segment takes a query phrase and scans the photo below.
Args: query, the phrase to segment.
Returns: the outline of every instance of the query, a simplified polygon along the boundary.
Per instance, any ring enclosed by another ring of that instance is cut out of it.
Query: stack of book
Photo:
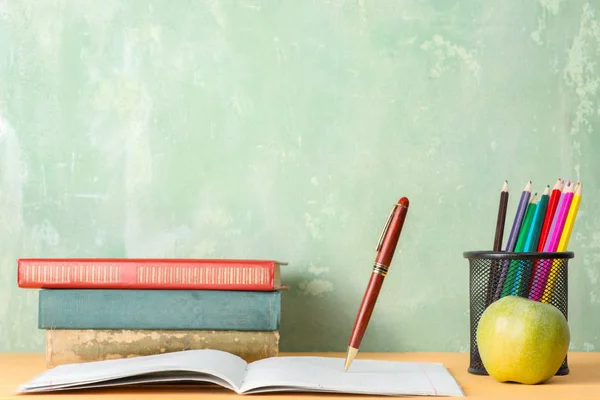
[[[140,356],[195,349],[218,349],[237,355],[248,362],[278,355],[282,286],[280,268],[285,263],[269,260],[187,259],[59,259],[23,258],[18,260],[18,287],[39,289],[38,328],[46,331],[46,366],[50,368],[59,365]]]

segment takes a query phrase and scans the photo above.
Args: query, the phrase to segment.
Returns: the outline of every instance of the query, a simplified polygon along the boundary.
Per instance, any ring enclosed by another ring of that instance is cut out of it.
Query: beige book
[[[208,349],[221,350],[238,356],[247,362],[251,362],[262,359],[277,356],[279,347],[279,333],[275,331],[239,331],[171,330],[70,330],[57,329],[46,331],[46,367],[50,368],[60,365],[65,364],[118,359],[189,350]]]

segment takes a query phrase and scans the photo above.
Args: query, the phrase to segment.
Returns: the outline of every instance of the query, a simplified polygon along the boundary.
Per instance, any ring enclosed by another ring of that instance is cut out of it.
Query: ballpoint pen
[[[356,356],[373,310],[384,279],[387,274],[393,256],[400,236],[409,206],[409,201],[406,197],[402,197],[393,207],[379,238],[376,248],[377,253],[368,285],[364,294],[354,325],[349,341],[344,369],[347,370]]]

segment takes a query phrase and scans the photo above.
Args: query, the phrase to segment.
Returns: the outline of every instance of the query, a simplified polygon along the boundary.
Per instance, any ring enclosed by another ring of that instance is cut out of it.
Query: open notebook
[[[397,362],[356,359],[346,372],[343,368],[345,359],[307,356],[289,357],[274,357],[247,363],[236,355],[216,350],[188,350],[184,351],[122,359],[63,365],[47,370],[16,390],[23,393],[78,389],[150,383],[169,383],[198,382],[216,384],[241,394],[263,393],[280,391],[297,392],[326,392],[356,394],[389,395],[465,396],[463,391],[449,372],[441,363]]]

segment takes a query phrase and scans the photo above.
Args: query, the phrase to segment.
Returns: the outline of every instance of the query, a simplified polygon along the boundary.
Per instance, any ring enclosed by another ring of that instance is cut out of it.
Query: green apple
[[[564,360],[567,353],[570,341],[570,332],[566,317],[553,305],[539,302],[516,296],[506,296],[490,304],[483,313],[478,325],[476,335],[477,344],[482,362],[489,375],[500,382],[513,382],[525,384],[537,384],[545,382],[554,376]]]

